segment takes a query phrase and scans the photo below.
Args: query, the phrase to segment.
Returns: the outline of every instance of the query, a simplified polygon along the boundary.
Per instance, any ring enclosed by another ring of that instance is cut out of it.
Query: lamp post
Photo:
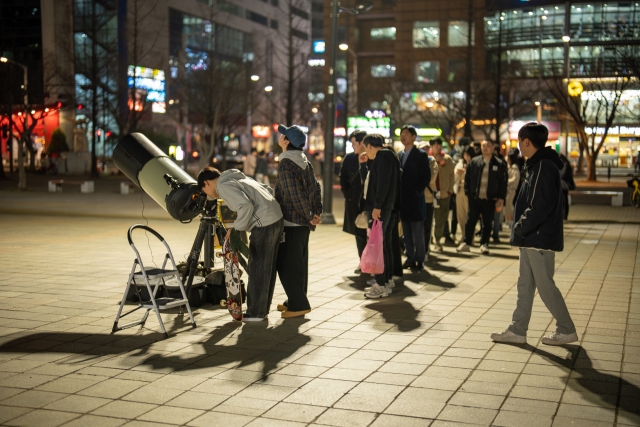
[[[571,41],[570,32],[570,3],[568,0],[565,5],[565,33],[562,39],[564,43],[564,60],[566,68],[565,70],[567,82],[568,85],[570,77],[570,39]],[[568,157],[570,151],[569,148],[569,115],[565,113],[565,147],[564,154]],[[567,94],[567,107],[569,104],[569,94]]]
[[[542,123],[542,106],[541,102],[537,101],[536,100],[535,104],[537,108],[537,121],[538,123]]]
[[[23,72],[23,84],[22,88],[24,91],[23,101],[25,110],[25,129],[28,124],[29,116],[27,115],[28,97],[28,68],[27,66],[12,60],[6,57],[0,57],[0,63],[8,63],[16,65],[22,68]],[[24,167],[22,144],[18,140],[18,159],[19,181],[18,188],[21,190],[26,190],[26,177]],[[11,106],[9,113],[9,143],[11,148],[10,155],[10,171],[13,172],[13,167],[12,163],[13,159],[13,136],[12,125],[13,99],[10,94]]]
[[[251,147],[252,135],[252,111],[253,93],[253,89],[249,86],[249,99],[247,115],[247,141],[249,146],[248,148],[250,152],[246,154],[251,154],[252,145]],[[260,78],[259,76],[254,74],[255,75],[251,75],[250,80],[253,82],[258,82]]]
[[[350,114],[357,115],[358,100],[357,95],[358,66],[358,59],[357,54],[344,43],[339,45],[339,50],[348,52],[352,56],[353,64],[353,75],[352,80],[350,83],[349,91],[351,92],[350,100],[349,104],[353,105],[347,105],[347,118]]]
[[[327,224],[335,224],[335,219],[332,213],[332,197],[334,166],[334,138],[335,116],[335,96],[336,78],[335,73],[336,59],[338,20],[339,13],[344,11],[355,15],[365,12],[371,9],[374,5],[369,1],[363,1],[358,3],[355,8],[351,9],[345,8],[339,6],[338,0],[333,0],[331,6],[331,20],[329,50],[329,78],[327,91],[326,125],[324,146],[323,197],[323,212],[321,216],[322,223]]]

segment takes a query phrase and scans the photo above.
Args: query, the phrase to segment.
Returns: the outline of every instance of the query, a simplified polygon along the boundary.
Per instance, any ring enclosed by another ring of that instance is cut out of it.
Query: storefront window
[[[372,40],[376,41],[395,40],[396,38],[396,27],[386,27],[384,28],[372,28],[370,32]]]
[[[565,10],[564,5],[541,7],[504,11],[485,18],[485,38],[487,47],[497,47],[501,41],[502,46],[512,46],[554,43],[561,43],[564,32],[564,20]]]
[[[448,46],[454,47],[459,46],[468,46],[469,34],[469,23],[466,21],[449,21],[448,26]],[[473,47],[475,37],[473,24],[471,27],[471,44]]]
[[[440,36],[439,21],[414,21],[413,38],[413,48],[436,48],[440,46]]]
[[[375,78],[390,78],[395,76],[396,69],[395,65],[389,64],[383,64],[379,65],[371,65],[371,76]]]
[[[436,61],[429,61],[425,62],[420,62],[416,63],[414,67],[415,73],[415,80],[420,83],[433,83],[437,81],[439,76],[439,63]]]

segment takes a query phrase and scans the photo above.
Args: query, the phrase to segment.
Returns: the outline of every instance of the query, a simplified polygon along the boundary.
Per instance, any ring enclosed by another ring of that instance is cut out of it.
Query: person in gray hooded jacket
[[[273,190],[267,185],[261,184],[246,176],[238,170],[232,169],[221,173],[215,168],[207,167],[198,174],[198,184],[200,189],[211,198],[221,198],[231,210],[237,212],[237,217],[234,223],[234,228],[239,231],[250,231],[250,253],[248,262],[247,309],[244,317],[244,321],[258,321],[263,320],[267,317],[273,296],[276,277],[276,263],[279,243],[283,232],[284,222],[281,209],[273,194]],[[229,238],[232,229],[228,229],[227,238]]]

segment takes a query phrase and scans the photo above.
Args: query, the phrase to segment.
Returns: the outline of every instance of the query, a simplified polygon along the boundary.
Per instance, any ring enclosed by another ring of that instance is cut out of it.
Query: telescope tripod
[[[205,203],[204,210],[200,220],[200,225],[191,250],[185,265],[185,269],[182,276],[182,280],[185,285],[185,290],[188,298],[189,297],[194,277],[198,267],[200,255],[204,243],[204,268],[206,275],[210,274],[214,263],[213,256],[213,236],[217,237],[221,245],[224,242],[227,230],[224,225],[217,216],[217,200],[212,200]],[[247,266],[246,262],[242,256],[238,254],[239,263],[247,270]]]

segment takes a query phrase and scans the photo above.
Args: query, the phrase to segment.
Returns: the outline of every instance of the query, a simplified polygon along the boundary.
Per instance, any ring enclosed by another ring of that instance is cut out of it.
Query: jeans
[[[392,232],[393,228],[390,220],[392,215],[391,210],[381,210],[380,221],[382,222],[383,242],[384,270],[383,274],[375,274],[376,283],[380,286],[385,286],[388,281],[392,279],[393,273],[393,263]],[[372,211],[366,211],[369,222],[369,228],[373,225],[372,215]]]
[[[287,310],[294,311],[310,310],[310,305],[306,295],[308,286],[308,247],[310,230],[307,226],[294,227],[284,227],[284,241],[280,243],[278,251],[276,268],[281,282],[287,296]]]
[[[430,252],[430,245],[431,241],[434,211],[433,203],[426,203],[426,218],[424,222],[424,235],[426,255]]]
[[[537,289],[541,299],[556,321],[557,332],[564,334],[576,333],[576,329],[569,313],[562,295],[553,281],[555,257],[555,252],[524,248],[520,248],[520,260],[519,275],[517,285],[517,305],[512,317],[512,322],[508,329],[517,335],[526,336],[531,315],[534,296]]]
[[[434,213],[435,221],[434,232],[435,244],[439,245],[440,241],[444,234],[444,228],[446,223],[448,222],[450,197],[440,199],[440,207],[436,209]]]
[[[503,211],[499,212],[495,211],[494,213],[493,222],[493,236],[491,236],[495,239],[499,239],[499,233],[501,229],[502,222],[503,216]]]
[[[263,318],[268,314],[274,292],[276,277],[276,264],[279,245],[284,226],[284,220],[281,219],[275,223],[264,227],[257,227],[252,230],[250,236],[250,254],[247,269],[248,278],[247,293],[247,307],[245,317],[256,318]]]
[[[424,225],[424,221],[402,221],[402,225],[406,256],[407,256],[407,261],[413,262],[421,264],[424,262],[425,254]]]
[[[470,246],[472,245],[476,225],[481,215],[482,215],[482,231],[480,243],[482,245],[488,244],[491,233],[491,225],[493,220],[495,209],[495,200],[479,199],[469,199],[469,209],[468,218],[465,229],[465,243]]]

